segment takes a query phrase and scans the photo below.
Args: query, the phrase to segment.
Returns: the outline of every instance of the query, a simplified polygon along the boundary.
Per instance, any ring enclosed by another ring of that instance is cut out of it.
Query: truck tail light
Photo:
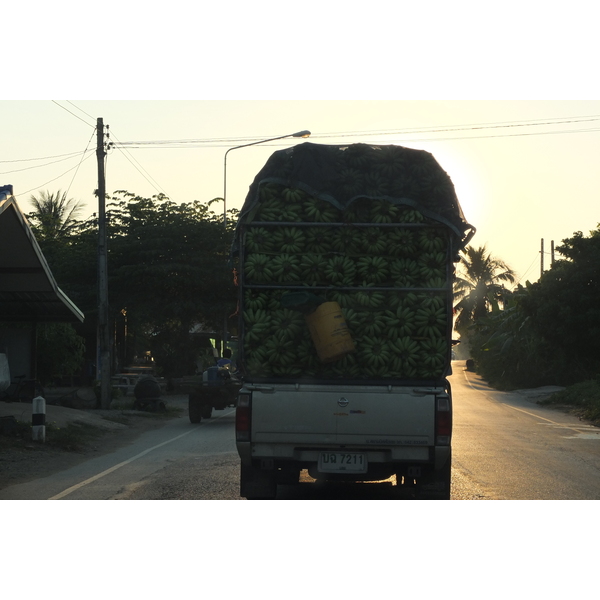
[[[452,432],[452,410],[450,396],[446,394],[437,396],[436,401],[435,435],[436,445],[449,446]]]
[[[251,424],[251,394],[243,393],[238,396],[236,412],[236,441],[249,442],[250,440]]]

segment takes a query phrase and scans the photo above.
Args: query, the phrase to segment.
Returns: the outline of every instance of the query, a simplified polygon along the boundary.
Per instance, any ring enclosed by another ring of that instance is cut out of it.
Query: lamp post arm
[[[269,142],[290,137],[301,137],[305,138],[310,136],[311,132],[307,130],[303,130],[303,131],[267,139],[245,144],[230,148],[225,152],[224,159],[224,179],[223,190],[224,212],[224,226],[226,226],[226,196],[227,174],[226,169],[228,153],[233,150]]]

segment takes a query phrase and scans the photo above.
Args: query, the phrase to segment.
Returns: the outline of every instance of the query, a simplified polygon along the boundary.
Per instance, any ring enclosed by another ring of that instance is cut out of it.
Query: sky
[[[123,190],[145,197],[163,193],[176,202],[206,201],[223,196],[225,171],[227,176],[226,199],[228,208],[241,208],[253,178],[274,151],[306,141],[323,144],[359,143],[394,144],[429,151],[452,179],[467,221],[478,230],[471,244],[478,247],[485,244],[490,252],[515,270],[519,282],[538,280],[541,267],[541,239],[545,247],[544,266],[549,268],[551,241],[557,245],[578,230],[586,234],[600,223],[598,204],[600,173],[596,163],[600,148],[600,100],[206,100],[41,100],[0,100],[2,140],[0,147],[0,184],[13,184],[16,198],[24,213],[31,210],[30,195],[61,190],[84,205],[82,217],[97,211],[97,202],[93,194],[98,185],[95,125],[101,116],[114,145],[106,159],[106,193]],[[225,154],[229,148],[300,131],[310,130],[309,140],[290,138],[229,151],[225,167]],[[223,212],[223,202],[213,205],[215,212]]]

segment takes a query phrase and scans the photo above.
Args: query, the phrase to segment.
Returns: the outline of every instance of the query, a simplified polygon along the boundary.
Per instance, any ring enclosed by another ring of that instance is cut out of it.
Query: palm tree
[[[70,234],[77,224],[76,218],[82,210],[83,206],[80,201],[76,201],[72,199],[67,199],[67,194],[59,190],[55,193],[51,193],[42,191],[38,197],[31,195],[30,200],[35,210],[31,213],[27,215],[40,238],[47,240],[54,240],[62,238]]]
[[[478,248],[468,246],[461,258],[459,269],[460,273],[456,278],[454,289],[455,309],[458,314],[456,321],[456,329],[462,334],[473,323],[499,307],[508,292],[503,283],[515,283],[515,273],[505,262],[492,256],[484,245]]]

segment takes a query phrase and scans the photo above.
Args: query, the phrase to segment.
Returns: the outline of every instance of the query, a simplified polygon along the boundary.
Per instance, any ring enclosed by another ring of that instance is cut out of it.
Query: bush
[[[579,416],[596,424],[600,424],[600,381],[597,379],[579,382],[555,394],[544,400],[539,402],[543,405],[563,405],[572,406],[577,409]]]

